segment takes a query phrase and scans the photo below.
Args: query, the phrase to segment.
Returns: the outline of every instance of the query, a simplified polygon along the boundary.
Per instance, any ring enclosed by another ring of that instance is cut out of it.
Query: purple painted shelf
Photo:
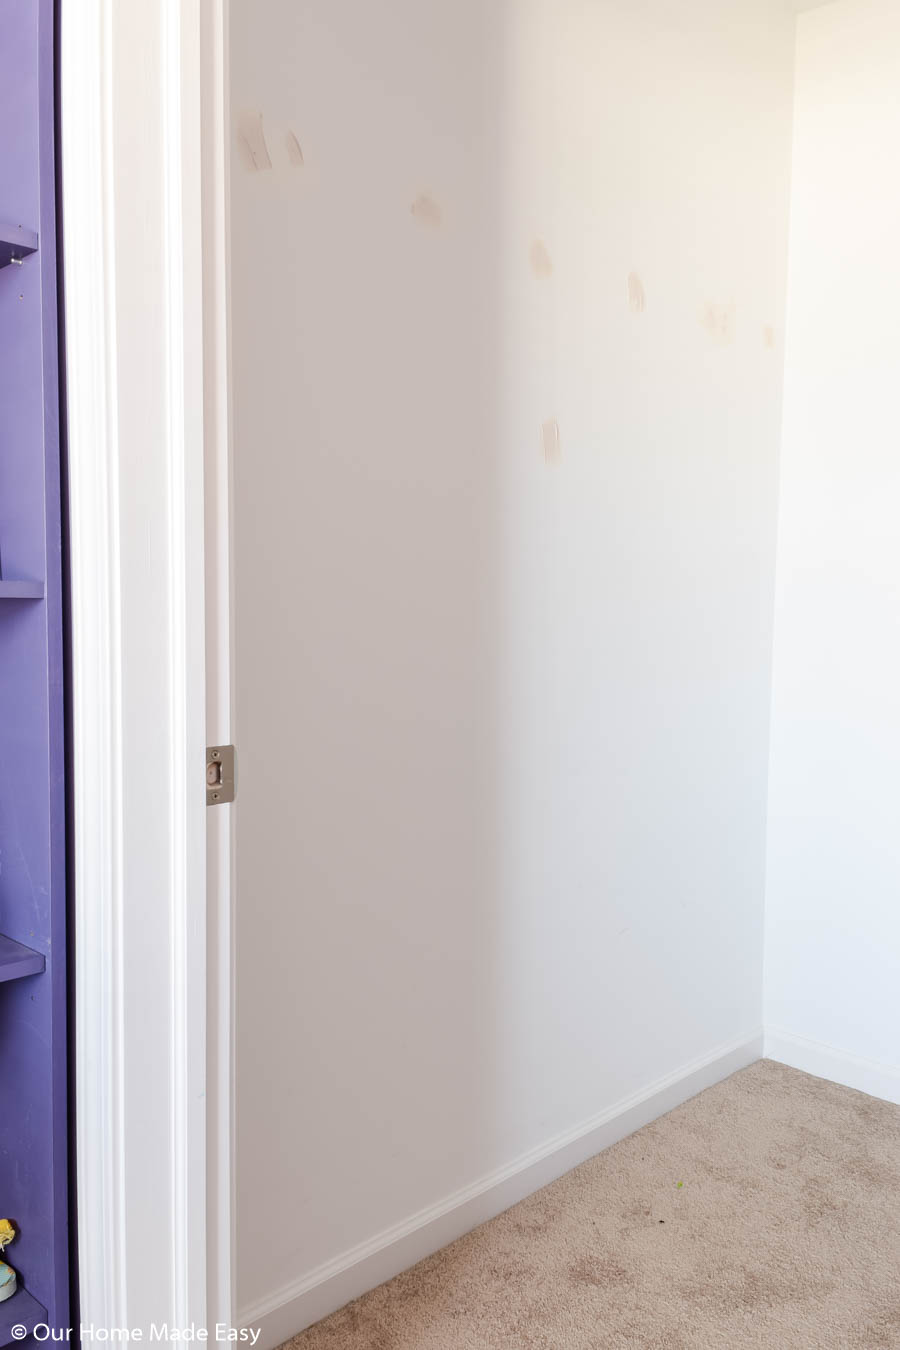
[[[44,956],[30,948],[0,934],[0,983],[43,972],[46,964]]]
[[[38,247],[38,238],[37,234],[20,226],[16,226],[0,222],[0,269],[14,263],[21,262],[26,257],[36,252]]]
[[[56,212],[54,28],[60,0],[2,0],[0,55],[0,221],[0,276],[0,658],[0,934],[0,1032],[0,1122],[0,1215],[14,1220],[18,1234],[9,1255],[22,1289],[0,1306],[0,1348],[8,1343],[11,1326],[45,1322],[56,1329],[70,1326],[68,1129],[64,663],[62,632],[62,530]]]
[[[47,1324],[47,1311],[24,1289],[20,1288],[12,1297],[0,1304],[0,1349],[19,1342],[22,1338],[13,1338],[12,1331],[13,1326],[25,1326],[30,1333],[35,1326]]]
[[[0,600],[26,600],[43,599],[45,591],[44,584],[40,582],[23,580],[10,580],[0,579]]]

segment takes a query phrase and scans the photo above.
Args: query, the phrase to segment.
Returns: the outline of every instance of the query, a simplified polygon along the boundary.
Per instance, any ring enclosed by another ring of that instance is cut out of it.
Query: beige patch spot
[[[542,1235],[550,1229],[553,1221],[551,1216],[542,1211],[534,1211],[526,1210],[521,1216],[517,1216],[511,1222],[516,1232],[523,1235]]]
[[[442,222],[442,211],[440,206],[428,193],[420,193],[411,206],[411,213],[418,222],[425,227],[435,229],[440,227]]]
[[[900,1309],[895,1305],[889,1305],[874,1311],[869,1317],[865,1326],[859,1329],[859,1340],[852,1343],[868,1350],[890,1350],[900,1344]]]
[[[585,1285],[598,1288],[603,1288],[615,1285],[632,1284],[633,1280],[627,1269],[612,1257],[596,1257],[584,1256],[569,1267],[569,1281],[574,1285]]]
[[[542,446],[545,463],[554,465],[561,462],[561,450],[559,424],[554,418],[543,423],[542,428]]]
[[[678,1295],[688,1307],[695,1309],[717,1308],[720,1314],[733,1315],[736,1311],[751,1312],[787,1306],[805,1300],[823,1296],[828,1290],[828,1281],[801,1269],[796,1271],[780,1269],[773,1261],[756,1269],[728,1263],[719,1270],[714,1281],[696,1281],[678,1286]]]
[[[304,158],[302,148],[296,135],[293,131],[288,130],[285,137],[285,141],[289,162],[294,167],[303,167],[304,163]]]
[[[265,136],[262,113],[257,111],[245,111],[240,116],[238,122],[238,143],[246,167],[253,170],[267,170],[273,167]]]
[[[646,295],[643,283],[639,275],[635,272],[631,272],[627,279],[627,296],[629,308],[632,313],[639,314],[644,312],[646,308]]]
[[[770,325],[765,325],[763,329],[763,341],[765,348],[771,350],[775,348],[776,344],[776,332],[774,326]]]
[[[553,264],[547,248],[543,240],[537,239],[532,243],[529,253],[530,264],[534,277],[539,280],[549,279],[553,271]]]
[[[732,344],[735,336],[736,320],[736,306],[733,302],[728,304],[719,304],[708,301],[703,307],[699,316],[701,325],[716,344],[724,347]]]

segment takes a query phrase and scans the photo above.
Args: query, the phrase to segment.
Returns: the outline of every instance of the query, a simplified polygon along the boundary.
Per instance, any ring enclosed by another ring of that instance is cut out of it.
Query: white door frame
[[[61,0],[60,66],[71,580],[76,1120],[79,1273],[81,1322],[114,1329],[230,1322],[230,1107],[230,985],[230,928],[219,934],[216,905],[207,924],[205,765],[204,412],[227,490],[227,364],[224,249],[217,249],[204,277],[201,107],[219,107],[214,136],[224,136],[222,0]],[[224,1009],[225,1044],[212,1035],[214,1075],[207,1074],[207,941],[213,951],[211,1032],[218,1033]],[[224,230],[224,142],[214,150],[215,229]],[[226,661],[216,711],[218,739],[228,740]],[[204,410],[204,337],[214,382]],[[220,828],[213,856],[228,859],[227,828]],[[216,1241],[207,1251],[207,1191]],[[213,635],[228,651],[227,624]],[[204,309],[204,278],[216,294]],[[228,895],[227,865],[219,890]]]
[[[231,676],[233,665],[232,576],[232,463],[229,197],[228,0],[203,0],[201,15],[201,89],[204,336],[204,383],[206,618],[206,701],[207,737],[210,745],[236,742]],[[234,1129],[234,844],[231,806],[207,814],[208,965],[207,1032],[208,1097],[207,1160],[208,1202],[207,1254],[210,1321],[234,1323],[236,1317],[233,1263],[236,1248],[233,1151]]]

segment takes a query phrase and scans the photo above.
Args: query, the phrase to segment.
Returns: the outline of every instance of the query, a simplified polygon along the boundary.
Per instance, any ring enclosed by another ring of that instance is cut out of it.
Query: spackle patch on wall
[[[529,253],[529,258],[532,272],[535,278],[539,280],[549,279],[553,271],[553,264],[548,250],[543,240],[537,239],[532,243]]]
[[[699,318],[700,323],[712,340],[718,345],[724,347],[732,344],[735,336],[736,322],[736,306],[733,302],[728,304],[721,304],[708,301],[702,308]]]
[[[418,223],[427,228],[435,229],[440,227],[442,220],[442,211],[440,206],[428,193],[420,193],[411,206],[411,213]]]
[[[296,135],[293,131],[288,130],[285,137],[285,141],[289,162],[294,167],[303,167],[304,163],[304,158],[302,148]]]
[[[635,272],[631,272],[627,279],[627,297],[629,308],[633,314],[642,314],[646,308],[646,295],[643,283],[639,275]]]
[[[554,465],[559,464],[561,460],[561,449],[559,425],[554,418],[543,423],[541,433],[543,455],[546,463]]]
[[[245,162],[248,168],[259,170],[272,169],[272,163],[265,136],[262,113],[255,111],[246,111],[240,115],[238,123],[238,143],[243,152]]]
[[[765,325],[763,329],[763,342],[766,349],[773,350],[776,346],[776,331],[773,325]]]

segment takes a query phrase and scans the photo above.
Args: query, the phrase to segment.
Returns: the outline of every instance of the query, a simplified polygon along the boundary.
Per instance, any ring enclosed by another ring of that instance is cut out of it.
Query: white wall
[[[580,1130],[694,1065],[755,1044],[760,1030],[766,774],[794,22],[782,0],[432,0],[233,0],[231,43],[236,662],[236,731],[242,768],[237,807],[237,1197],[239,1309],[255,1318],[386,1239],[378,1235]],[[237,129],[261,110],[273,168],[256,169]],[[543,453],[542,426],[559,423],[559,456]],[[302,143],[304,166],[291,165],[287,130]]]
[[[803,1067],[900,1101],[900,432],[900,181],[896,168],[900,129],[900,9],[895,0],[842,0],[799,19],[784,437],[782,462],[770,790],[766,991],[766,1017],[772,1052]]]

